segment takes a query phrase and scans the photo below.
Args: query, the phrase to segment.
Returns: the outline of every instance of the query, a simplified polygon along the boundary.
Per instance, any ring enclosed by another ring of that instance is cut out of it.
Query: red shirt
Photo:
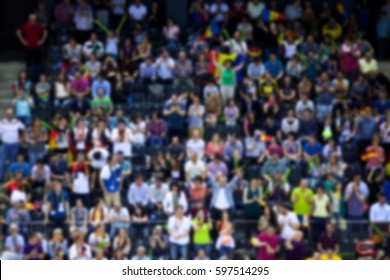
[[[27,43],[27,48],[31,49],[35,49],[40,47],[39,42],[42,38],[44,31],[44,27],[40,24],[39,23],[31,24],[27,22],[28,23],[23,24],[20,30],[22,34],[24,39]]]

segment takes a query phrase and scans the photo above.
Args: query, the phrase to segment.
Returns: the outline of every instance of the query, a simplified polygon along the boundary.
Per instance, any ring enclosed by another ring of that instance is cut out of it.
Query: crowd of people
[[[373,11],[365,0],[359,1],[348,9],[340,3],[318,2],[294,0],[283,6],[278,1],[238,0],[189,1],[188,13],[188,27],[163,15],[160,1],[92,0],[59,0],[51,12],[43,0],[16,33],[26,52],[26,69],[21,70],[12,87],[13,102],[1,123],[0,180],[2,184],[2,233],[4,237],[2,259],[127,259],[136,260],[159,259],[310,259],[333,260],[345,258],[389,259],[390,207],[390,117],[389,82],[379,69],[378,60],[389,58],[390,18],[390,1],[384,2],[380,11]],[[364,39],[373,20],[376,29],[375,40]]]

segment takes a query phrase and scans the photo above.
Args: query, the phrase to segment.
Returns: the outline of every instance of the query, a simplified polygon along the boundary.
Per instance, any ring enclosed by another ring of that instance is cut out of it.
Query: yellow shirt
[[[320,258],[320,260],[342,260],[340,256],[336,255],[334,255],[330,258],[326,255],[322,255]]]
[[[290,198],[294,200],[297,199],[293,206],[294,206],[294,210],[295,214],[300,215],[310,215],[312,209],[311,204],[307,199],[312,200],[314,195],[311,189],[307,188],[303,190],[302,188],[298,187],[296,187],[293,191]]]
[[[376,60],[372,58],[370,62],[367,62],[367,60],[363,58],[359,60],[360,69],[362,73],[368,73],[374,71],[378,71],[378,65]]]

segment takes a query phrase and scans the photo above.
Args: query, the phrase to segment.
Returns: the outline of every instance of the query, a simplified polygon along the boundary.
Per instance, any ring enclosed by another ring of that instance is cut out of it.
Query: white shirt
[[[93,18],[91,15],[87,16],[83,15],[78,11],[77,11],[74,16],[75,28],[78,30],[84,31],[88,31],[92,29],[93,27]]]
[[[17,189],[15,189],[12,193],[10,199],[11,203],[12,203],[21,202],[19,201],[25,202],[27,201],[27,197],[26,193]]]
[[[288,214],[286,215],[278,214],[277,220],[279,225],[282,225],[282,229],[280,237],[285,240],[287,240],[291,238],[294,234],[296,231],[294,227],[292,226],[299,225],[299,221],[296,215],[292,212],[288,212]]]
[[[25,129],[25,127],[19,120],[15,119],[9,121],[5,119],[0,122],[0,133],[3,143],[8,144],[15,144],[19,143],[19,131]]]
[[[248,3],[247,10],[249,15],[251,19],[255,19],[261,16],[262,13],[265,7],[264,3],[260,2],[256,5],[252,3],[252,1]]]
[[[88,175],[87,175],[82,172],[77,172],[77,173],[73,179],[73,192],[77,194],[89,194],[89,179]]]
[[[145,15],[147,14],[147,10],[146,6],[141,4],[141,5],[137,7],[137,6],[133,4],[132,6],[131,4],[128,10],[128,13],[132,16],[134,20],[138,21],[142,20]]]
[[[198,155],[198,159],[199,158],[203,157],[205,149],[205,143],[203,139],[193,140],[195,139],[191,139],[187,142],[186,147],[188,152],[192,153],[196,153]]]
[[[218,22],[222,21],[224,17],[224,14],[228,12],[229,10],[229,8],[227,4],[226,3],[222,3],[220,6],[214,3],[210,7],[210,13],[214,15],[215,14],[214,20]]]
[[[132,146],[131,144],[133,140],[133,136],[131,130],[128,128],[125,129],[123,141],[118,141],[119,137],[119,129],[117,128],[113,130],[111,137],[114,143],[113,146],[113,150],[114,154],[121,152],[123,153],[125,157],[131,157]]]
[[[126,3],[126,0],[111,0],[111,4],[113,5],[112,12],[115,15],[124,15],[125,11],[124,7]]]
[[[92,255],[90,246],[87,244],[82,244],[84,245],[80,248],[77,247],[76,244],[74,244],[70,247],[69,252],[69,259],[72,260],[87,260],[91,259]],[[81,251],[81,248],[84,248],[84,251]]]
[[[106,163],[109,155],[109,153],[106,149],[102,148],[95,148],[88,153],[88,158],[92,167],[98,169],[102,168]],[[96,153],[99,152],[101,153],[101,157],[100,160],[95,160],[94,158],[94,154]]]
[[[157,59],[156,63],[157,67],[156,71],[159,78],[165,79],[169,79],[173,78],[173,68],[175,65],[175,61],[171,58],[170,57],[164,60],[161,58]]]
[[[215,207],[219,210],[225,210],[229,208],[229,203],[227,199],[226,188],[220,188],[218,192],[218,195],[215,203]]]
[[[191,179],[192,179],[197,176],[202,176],[206,170],[206,166],[205,165],[201,160],[197,160],[196,164],[191,161],[188,161],[185,165],[185,173],[189,175]]]
[[[173,216],[169,218],[168,223],[168,230],[170,234],[169,237],[169,241],[175,244],[181,245],[185,245],[189,244],[190,240],[189,233],[191,226],[191,219],[187,217],[183,217],[183,218],[179,220],[174,216]],[[181,237],[177,237],[177,235],[182,235]]]
[[[390,205],[388,204],[380,205],[378,202],[371,206],[370,211],[370,221],[373,222],[386,222],[386,223],[390,222]]]

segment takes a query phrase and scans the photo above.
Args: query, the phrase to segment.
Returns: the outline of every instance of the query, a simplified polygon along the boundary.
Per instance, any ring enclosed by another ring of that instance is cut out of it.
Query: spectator
[[[27,22],[22,25],[17,31],[17,36],[25,48],[26,50],[26,56],[27,68],[33,65],[39,65],[42,61],[42,47],[46,40],[48,35],[47,31],[41,24],[37,22],[37,16],[34,14],[30,14]]]
[[[23,252],[25,245],[24,239],[22,235],[18,233],[18,226],[15,224],[10,224],[10,234],[6,237],[5,242],[5,247],[3,252],[1,256],[1,260],[21,260],[23,257]]]
[[[191,226],[191,219],[184,216],[184,210],[182,206],[178,206],[175,210],[175,214],[170,217],[168,221],[168,229],[170,245],[170,255],[171,259],[176,260],[180,258],[185,260],[188,259],[188,245],[190,241],[189,233]]]
[[[254,243],[253,241],[255,247],[259,248],[258,254],[257,255],[257,259],[260,260],[274,260],[276,259],[276,255],[279,250],[280,246],[279,244],[280,242],[278,235],[277,235],[274,227],[272,226],[268,226],[266,230],[258,235],[254,240]]]
[[[23,130],[25,129],[24,125],[19,121],[14,118],[14,111],[11,109],[7,109],[6,114],[6,119],[3,120],[0,125],[0,134],[2,139],[2,143],[0,161],[0,181],[4,181],[4,171],[6,167],[6,161],[12,162],[16,160],[17,155],[19,148],[19,143],[23,134]]]
[[[131,184],[128,191],[128,203],[133,207],[137,205],[143,206],[144,207],[148,206],[150,199],[150,190],[146,183],[143,182],[143,178],[141,175],[137,175],[135,179],[134,183]]]

